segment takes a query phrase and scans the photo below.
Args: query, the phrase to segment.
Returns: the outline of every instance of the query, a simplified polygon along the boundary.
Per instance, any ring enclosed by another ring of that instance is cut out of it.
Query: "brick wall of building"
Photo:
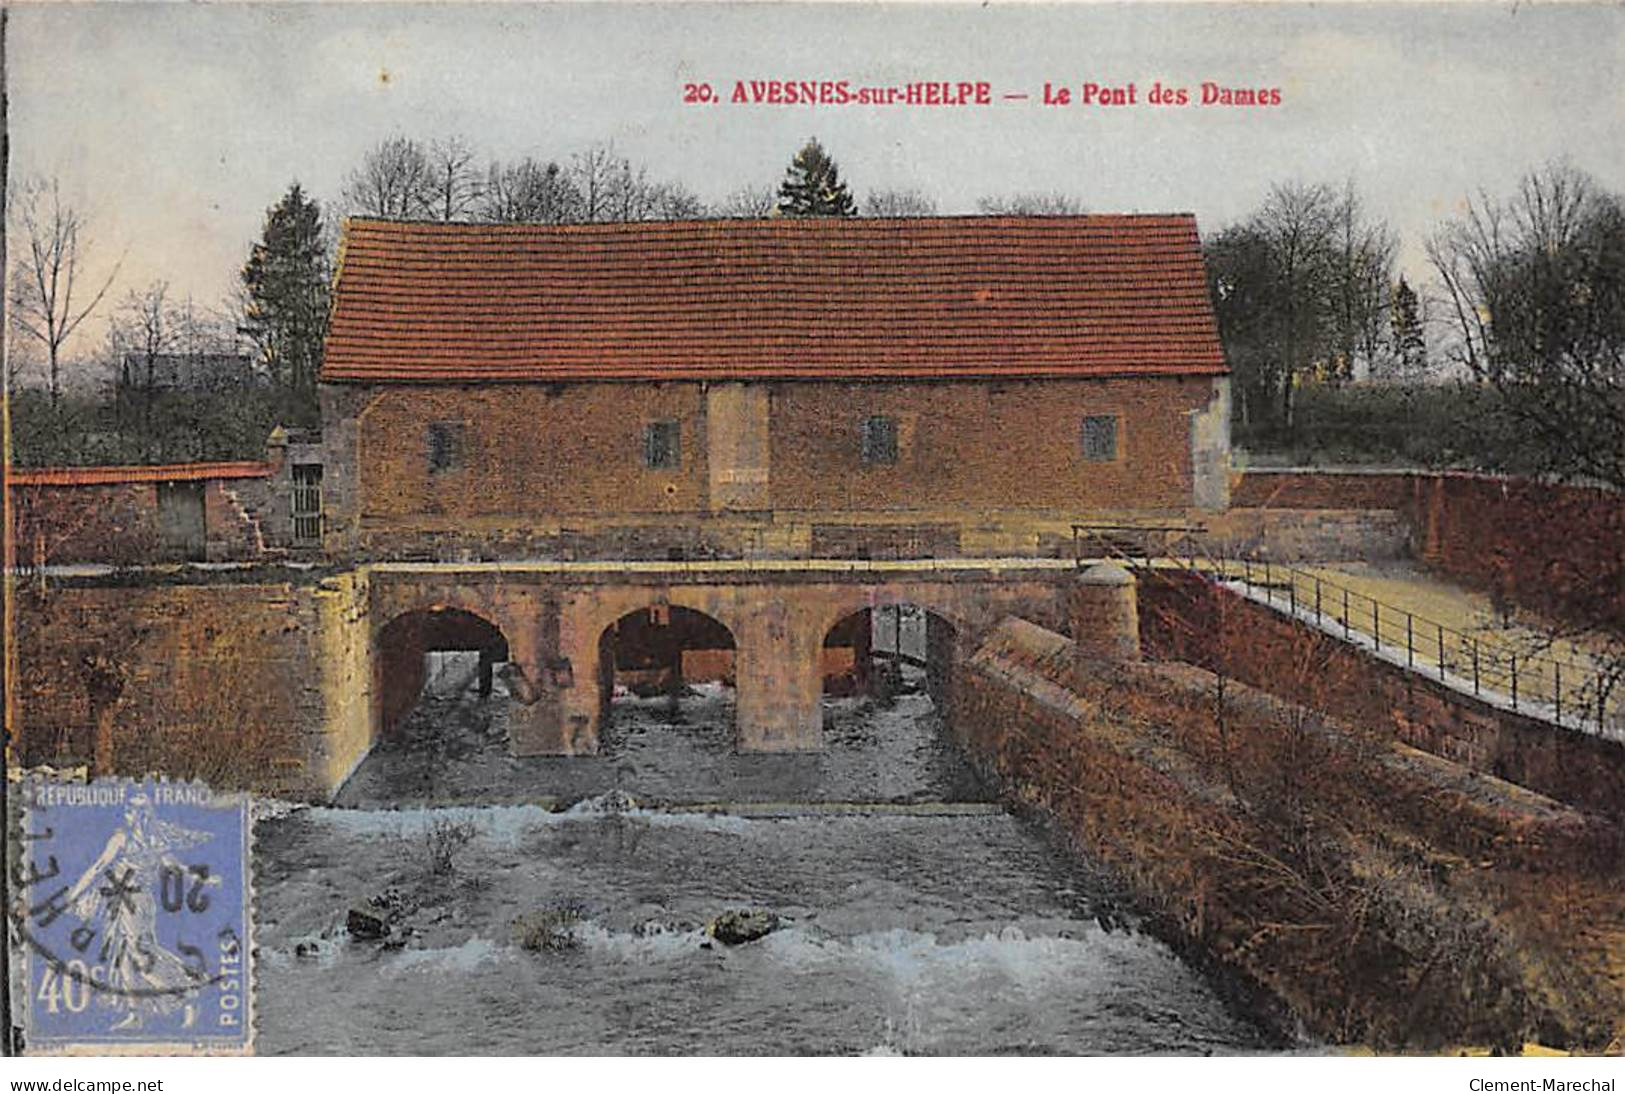
[[[912,384],[777,384],[770,417],[773,506],[785,510],[913,510],[939,508],[1015,508],[1087,510],[1188,509],[1192,504],[1189,414],[1208,405],[1213,383],[1205,379],[1116,379],[1112,380]],[[863,419],[871,415],[888,415],[898,420],[898,462],[890,466],[865,466],[859,441]],[[1118,415],[1118,458],[1110,462],[1087,462],[1080,454],[1081,422],[1086,415]]]
[[[738,476],[712,475],[711,454],[732,448],[709,444],[706,393],[701,384],[603,384],[400,385],[372,388],[330,385],[325,392],[327,447],[325,491],[336,548],[348,552],[385,541],[473,533],[496,545],[520,531],[552,523],[551,535],[576,520],[625,517],[628,525],[671,513],[693,518],[740,504]],[[777,383],[770,386],[766,505],[779,512],[891,512],[1007,510],[1185,510],[1192,505],[1191,415],[1210,407],[1215,397],[1212,379],[1140,379],[1060,382]],[[896,419],[898,459],[892,466],[866,466],[861,459],[861,423],[872,414]],[[681,422],[681,466],[670,471],[644,465],[644,427],[661,419]],[[1118,415],[1118,458],[1109,462],[1086,462],[1079,452],[1083,416]],[[440,423],[457,425],[461,440],[453,468],[430,470],[430,429]],[[710,496],[725,485],[728,497]]]
[[[357,456],[360,518],[370,524],[425,518],[456,521],[497,516],[694,512],[705,508],[706,454],[703,392],[699,384],[653,384],[559,385],[523,384],[468,387],[392,387],[381,390],[360,415]],[[644,467],[644,426],[657,419],[681,422],[680,467],[671,470]],[[462,442],[451,469],[430,471],[428,449],[431,424],[460,423]]]

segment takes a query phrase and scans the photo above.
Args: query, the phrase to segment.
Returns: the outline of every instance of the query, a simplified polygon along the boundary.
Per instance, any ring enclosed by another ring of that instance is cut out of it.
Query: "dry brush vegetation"
[[[1284,1007],[1285,1022],[1335,1042],[1420,1051],[1475,1044],[1512,1052],[1528,1041],[1596,1051],[1618,1036],[1625,984],[1607,958],[1619,952],[1621,832],[1610,823],[1317,714],[1189,664],[1115,665],[1104,662],[1075,684],[1069,644],[1051,635],[1048,652],[1037,656],[1019,640],[975,657],[962,694],[961,727],[972,755],[1080,847],[1112,864],[1168,931],[1242,975]],[[1304,642],[1293,663],[1299,689],[1352,687],[1317,643]]]

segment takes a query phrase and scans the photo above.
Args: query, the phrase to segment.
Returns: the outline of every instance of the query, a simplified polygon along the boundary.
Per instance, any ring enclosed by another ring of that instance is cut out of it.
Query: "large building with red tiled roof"
[[[1225,506],[1228,468],[1227,372],[1208,296],[1195,221],[1190,215],[769,220],[534,226],[349,221],[323,368],[326,521],[330,548],[345,553],[446,557],[604,552],[661,557],[715,553],[948,554],[980,549],[1038,550],[1046,527],[1082,517],[1172,515]]]

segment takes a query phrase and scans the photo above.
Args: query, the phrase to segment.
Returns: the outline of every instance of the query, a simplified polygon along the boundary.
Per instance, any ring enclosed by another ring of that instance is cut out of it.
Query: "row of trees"
[[[1204,249],[1221,334],[1234,370],[1238,413],[1243,424],[1270,419],[1289,431],[1293,426],[1293,394],[1306,376],[1338,382],[1360,375],[1395,375],[1426,364],[1414,351],[1423,344],[1415,296],[1406,282],[1394,280],[1398,238],[1384,222],[1369,215],[1353,186],[1290,184],[1273,187],[1262,206],[1247,219],[1217,234]]]
[[[1253,443],[1291,448],[1300,437],[1297,404],[1307,382],[1331,388],[1356,375],[1415,384],[1431,372],[1446,368],[1465,382],[1456,387],[1419,389],[1428,399],[1455,399],[1460,413],[1448,439],[1447,456],[1479,466],[1596,480],[1625,488],[1625,201],[1570,164],[1555,163],[1528,174],[1508,199],[1477,195],[1461,216],[1441,222],[1425,243],[1437,283],[1427,301],[1395,269],[1398,238],[1386,223],[1370,214],[1351,185],[1289,184],[1274,186],[1255,213],[1213,236],[1204,248],[1217,320],[1233,373],[1238,430]]]
[[[1514,194],[1505,200],[1480,195],[1428,240],[1427,253],[1442,288],[1442,303],[1451,329],[1450,352],[1475,379],[1497,394],[1492,413],[1467,421],[1484,446],[1497,442],[1527,470],[1563,477],[1582,477],[1625,489],[1625,199],[1568,164],[1556,164],[1525,177]]]
[[[794,156],[781,183],[741,186],[716,205],[709,205],[682,183],[654,178],[646,166],[635,163],[608,144],[595,144],[560,161],[529,156],[509,161],[481,161],[467,140],[457,135],[427,142],[399,134],[377,143],[347,176],[340,203],[345,214],[397,219],[551,224],[783,216],[924,216],[938,213],[937,201],[915,188],[870,190],[859,202],[841,178],[837,163],[814,137]],[[980,198],[977,208],[988,213],[1031,214],[1082,212],[1078,199],[1055,191]]]
[[[682,184],[652,180],[647,171],[606,145],[596,145],[573,155],[563,164],[526,157],[507,163],[495,160],[482,165],[466,140],[457,136],[425,143],[398,134],[375,145],[348,175],[341,200],[347,214],[388,218],[494,222],[564,223],[694,218],[703,214],[704,204]]]
[[[121,264],[92,285],[81,272],[92,249],[83,215],[64,199],[55,181],[36,180],[20,186],[13,202],[16,226],[27,250],[12,267],[9,288],[14,389],[25,366],[40,359],[49,408],[20,433],[26,449],[32,436],[58,456],[66,434],[93,434],[100,458],[159,459],[222,451],[236,441],[205,436],[195,444],[179,444],[174,432],[228,416],[221,407],[191,405],[233,386],[238,355],[251,352],[256,372],[270,390],[246,399],[291,425],[313,425],[317,417],[315,391],[327,315],[337,219],[296,183],[271,209],[242,269],[237,293],[215,310],[176,300],[163,278],[108,301]],[[744,186],[713,208],[680,183],[661,181],[605,143],[592,146],[559,162],[532,158],[483,162],[460,136],[425,142],[397,135],[377,143],[347,176],[337,208],[345,214],[392,218],[552,224],[721,217],[919,216],[936,214],[936,202],[918,189],[872,191],[856,202],[837,165],[815,138],[793,157],[779,186]],[[63,350],[93,313],[110,309],[100,372],[113,380],[112,400],[94,398],[81,388],[64,408]],[[1056,192],[981,199],[980,209],[1001,213],[1058,213],[1082,211],[1077,200]],[[200,393],[175,391],[176,361],[217,362],[228,372]]]
[[[1556,165],[1531,174],[1507,200],[1477,197],[1462,216],[1441,225],[1426,244],[1438,281],[1427,301],[1395,270],[1398,240],[1390,226],[1371,214],[1352,185],[1290,184],[1274,186],[1256,212],[1208,239],[1205,255],[1220,330],[1234,374],[1238,425],[1249,440],[1292,438],[1306,381],[1324,390],[1357,375],[1416,382],[1438,363],[1455,364],[1475,385],[1459,448],[1472,462],[1625,483],[1620,354],[1625,328],[1625,224],[1621,199],[1569,165]],[[680,185],[658,181],[607,145],[593,146],[562,164],[531,159],[481,164],[460,138],[423,143],[395,136],[376,145],[349,176],[341,204],[349,212],[383,216],[558,223],[706,216],[899,216],[935,214],[936,202],[918,190],[873,191],[857,202],[829,154],[813,139],[794,155],[778,187],[744,187],[711,210]],[[312,425],[332,269],[336,219],[296,184],[271,208],[243,266],[238,295],[215,313],[172,298],[163,280],[127,294],[110,315],[107,353],[121,382],[117,430],[153,433],[160,397],[160,361],[171,355],[224,358],[251,351],[256,371],[278,396],[267,402],[288,425]],[[87,225],[52,182],[22,185],[13,201],[17,244],[9,284],[13,334],[42,358],[51,409],[59,406],[63,346],[107,299],[119,269],[94,283],[84,279]],[[1081,212],[1081,202],[1063,193],[1031,193],[977,203],[986,213],[1061,214]]]
[[[8,280],[8,385],[14,396],[14,457],[23,463],[144,462],[230,458],[258,452],[271,425],[309,426],[317,424],[315,392],[327,317],[333,234],[321,210],[296,184],[267,214],[264,230],[247,257],[237,293],[217,308],[174,296],[167,281],[158,278],[114,301],[111,292],[123,263],[92,283],[83,274],[96,256],[85,215],[66,200],[56,181],[35,179],[19,184],[13,198],[13,259]],[[99,347],[66,366],[68,341],[97,313],[106,315],[106,334]],[[29,384],[29,369],[38,367],[43,384]]]

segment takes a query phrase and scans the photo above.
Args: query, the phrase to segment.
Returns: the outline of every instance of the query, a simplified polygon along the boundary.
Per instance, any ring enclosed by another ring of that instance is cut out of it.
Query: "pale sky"
[[[13,174],[52,173],[94,221],[94,260],[124,259],[111,300],[159,276],[207,305],[228,295],[265,212],[296,178],[325,204],[370,145],[397,131],[425,140],[460,133],[484,156],[558,158],[599,140],[715,202],[744,183],[776,184],[793,152],[813,134],[832,152],[854,192],[912,186],[936,196],[944,213],[972,212],[979,195],[1055,189],[1076,194],[1091,211],[1194,211],[1206,235],[1249,213],[1275,180],[1353,181],[1402,236],[1411,277],[1426,277],[1419,246],[1431,226],[1479,188],[1504,196],[1526,170],[1563,155],[1613,189],[1625,191],[1625,6],[1462,3],[1443,5],[847,4],[837,6],[352,4],[12,5],[7,51]],[[683,105],[683,84],[707,81],[726,99],[737,81],[776,79],[888,84],[919,80],[990,80],[995,102],[986,107]],[[1198,91],[1201,83],[1281,88],[1281,106],[1152,108],[1143,100],[1156,80]],[[1040,105],[1044,85],[1136,84],[1140,106],[1114,108]]]

